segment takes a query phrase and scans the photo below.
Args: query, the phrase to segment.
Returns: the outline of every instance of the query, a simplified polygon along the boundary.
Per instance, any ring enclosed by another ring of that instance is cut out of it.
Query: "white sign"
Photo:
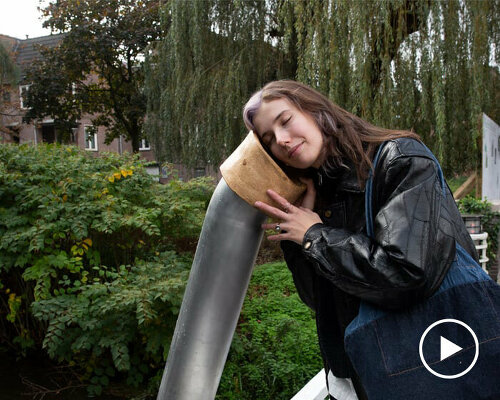
[[[482,200],[486,199],[491,202],[496,200],[500,200],[500,126],[497,124],[485,114],[483,114],[483,133],[482,178]]]

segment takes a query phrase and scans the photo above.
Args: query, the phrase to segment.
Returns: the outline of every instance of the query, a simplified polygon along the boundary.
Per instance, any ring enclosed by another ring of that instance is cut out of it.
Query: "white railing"
[[[484,233],[474,234],[470,234],[470,235],[474,242],[475,247],[478,252],[479,258],[479,263],[480,263],[483,270],[487,271],[486,266],[486,265],[489,260],[487,256],[487,242],[488,234],[489,233],[485,232]]]
[[[323,368],[290,400],[324,400],[328,394],[326,386],[325,372]]]

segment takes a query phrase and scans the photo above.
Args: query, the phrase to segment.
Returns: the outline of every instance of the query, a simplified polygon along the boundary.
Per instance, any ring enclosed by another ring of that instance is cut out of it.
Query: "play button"
[[[420,339],[419,348],[419,352],[421,360],[426,369],[434,375],[444,379],[454,379],[463,376],[473,368],[479,356],[479,345],[477,337],[473,330],[466,324],[460,320],[452,319],[442,319],[431,324],[425,331]]]
[[[451,356],[461,350],[463,348],[459,346],[445,338],[441,336],[440,339],[440,345],[441,349],[440,354],[440,361],[441,361]]]

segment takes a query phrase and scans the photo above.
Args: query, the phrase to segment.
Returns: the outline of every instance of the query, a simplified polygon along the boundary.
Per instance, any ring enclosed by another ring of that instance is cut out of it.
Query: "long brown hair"
[[[375,126],[338,106],[319,92],[304,84],[291,80],[281,80],[268,83],[259,91],[254,94],[245,105],[243,112],[243,118],[248,129],[256,131],[253,122],[254,117],[263,102],[267,102],[278,99],[285,98],[300,110],[312,116],[323,135],[325,143],[325,162],[323,166],[329,169],[338,167],[343,164],[342,159],[346,158],[353,162],[360,183],[365,181],[372,166],[372,159],[375,148],[381,143],[388,140],[405,137],[420,140],[419,136],[411,131],[403,130],[391,130]]]

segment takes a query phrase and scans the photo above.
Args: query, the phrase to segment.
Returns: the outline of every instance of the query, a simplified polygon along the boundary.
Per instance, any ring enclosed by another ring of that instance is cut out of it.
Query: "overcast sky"
[[[0,34],[3,34],[21,39],[25,39],[27,34],[31,38],[50,34],[50,30],[42,28],[41,14],[36,8],[41,5],[42,8],[50,1],[46,0],[0,0]]]

